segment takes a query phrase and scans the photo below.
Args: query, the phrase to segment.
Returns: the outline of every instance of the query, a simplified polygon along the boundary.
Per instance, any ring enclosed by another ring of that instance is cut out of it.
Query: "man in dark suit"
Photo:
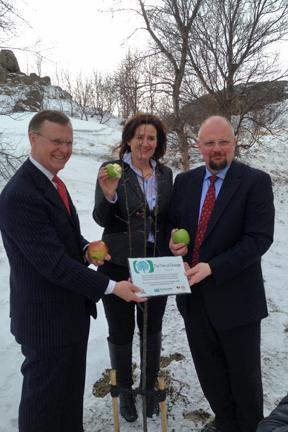
[[[81,235],[77,214],[66,188],[56,175],[65,165],[72,153],[73,130],[69,119],[64,113],[54,111],[41,111],[33,117],[29,125],[29,138],[31,145],[31,155],[10,180],[2,192],[0,198],[0,227],[11,270],[10,279],[11,330],[17,341],[21,344],[22,352],[25,357],[21,370],[23,375],[22,395],[19,409],[19,432],[83,432],[83,404],[87,343],[91,315],[96,318],[96,303],[103,295],[116,295],[127,301],[141,301],[136,295],[138,288],[126,281],[116,283],[104,275],[87,267],[91,263],[98,265],[104,263],[90,260],[86,250],[89,243]]]
[[[224,117],[214,116],[207,119],[200,128],[198,136],[198,146],[205,162],[204,166],[179,174],[176,178],[171,203],[170,218],[171,228],[185,228],[190,232],[191,243],[187,246],[170,242],[170,248],[173,254],[183,256],[186,263],[187,276],[191,286],[191,295],[178,296],[177,301],[178,307],[184,319],[188,341],[199,380],[204,393],[215,415],[215,422],[204,427],[203,431],[234,432],[255,432],[257,424],[263,416],[263,396],[261,376],[260,345],[260,320],[268,315],[261,268],[261,257],[268,249],[273,241],[274,213],[272,187],[269,175],[234,160],[236,141],[231,124]]]
[[[275,409],[270,413],[268,417],[261,421],[258,426],[256,432],[287,432],[288,428],[288,393],[279,403]]]

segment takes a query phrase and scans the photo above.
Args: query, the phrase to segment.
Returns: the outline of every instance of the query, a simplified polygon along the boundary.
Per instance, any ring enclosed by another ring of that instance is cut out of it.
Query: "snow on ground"
[[[288,176],[287,167],[288,145],[286,137],[277,139],[266,136],[261,147],[254,147],[252,155],[243,157],[254,165],[264,168],[273,175],[276,212],[275,242],[263,259],[263,268],[270,314],[263,322],[262,342],[263,376],[265,399],[265,413],[268,414],[275,405],[288,391],[288,299],[287,292],[288,278],[287,274],[288,214]],[[212,413],[204,397],[197,380],[186,340],[183,322],[175,306],[174,298],[170,297],[164,319],[162,356],[176,358],[161,370],[168,375],[168,428],[170,432],[199,431]],[[110,155],[112,146],[119,142],[121,131],[115,120],[109,126],[103,126],[92,119],[88,122],[72,120],[75,131],[75,139],[74,154],[63,171],[61,176],[67,185],[78,210],[83,234],[87,239],[94,240],[100,238],[102,230],[92,219],[95,183],[97,174],[101,161]],[[9,332],[9,267],[3,246],[0,239],[0,355],[1,359],[0,378],[0,432],[17,432],[17,412],[21,388],[21,380],[20,367],[23,360],[19,346]],[[110,366],[106,339],[107,335],[107,326],[101,302],[98,302],[98,320],[92,320],[88,350],[84,416],[85,420],[85,432],[113,431],[111,399],[109,395],[102,398],[95,398],[92,393],[93,384],[102,377],[102,373]],[[27,125],[32,114],[23,114],[18,119],[0,116],[0,126],[6,136],[28,152],[29,146],[26,136]],[[139,419],[131,425],[120,418],[121,431],[142,431],[141,401],[138,396],[137,401]],[[137,333],[134,342],[133,359],[137,365],[135,372],[136,383],[139,383],[139,345]],[[148,431],[152,432],[161,430],[159,419],[148,419]],[[0,190],[5,185],[2,180]]]

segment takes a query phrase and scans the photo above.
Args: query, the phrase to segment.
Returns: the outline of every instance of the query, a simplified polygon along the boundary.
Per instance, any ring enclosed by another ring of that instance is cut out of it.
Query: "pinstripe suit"
[[[86,267],[83,258],[83,249],[88,242],[81,236],[78,218],[70,197],[71,216],[69,216],[56,190],[50,180],[28,160],[27,160],[7,184],[0,196],[0,227],[11,270],[10,276],[11,330],[16,339],[22,346],[22,351],[26,358],[22,366],[23,380],[22,395],[19,412],[19,432],[66,432],[79,432],[83,430],[82,422],[83,398],[87,341],[89,329],[90,315],[96,317],[95,303],[102,297],[107,287],[109,278]]]

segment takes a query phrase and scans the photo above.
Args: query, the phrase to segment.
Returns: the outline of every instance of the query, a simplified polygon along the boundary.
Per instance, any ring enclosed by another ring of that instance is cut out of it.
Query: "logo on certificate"
[[[152,260],[134,260],[133,263],[133,265],[135,273],[139,274],[153,273],[154,271],[154,266]]]

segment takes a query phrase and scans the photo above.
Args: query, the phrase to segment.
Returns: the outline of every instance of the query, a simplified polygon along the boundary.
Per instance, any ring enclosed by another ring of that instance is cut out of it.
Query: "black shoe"
[[[201,432],[221,432],[220,430],[216,428],[214,420],[213,422],[206,424],[202,430],[201,428]]]
[[[158,416],[159,414],[159,403],[157,398],[155,394],[151,393],[146,396],[146,416],[150,418],[154,417],[152,416],[154,415]]]
[[[128,422],[135,422],[138,417],[135,405],[135,402],[132,394],[127,393],[123,393],[122,395],[121,393],[119,397],[120,401],[120,413],[123,418]]]

